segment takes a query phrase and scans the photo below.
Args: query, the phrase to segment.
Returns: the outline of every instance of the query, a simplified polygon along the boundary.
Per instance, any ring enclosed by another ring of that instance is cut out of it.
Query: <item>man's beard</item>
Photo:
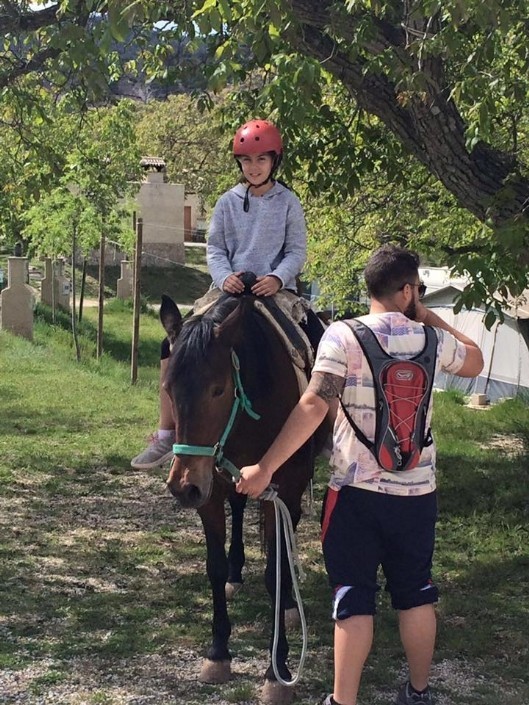
[[[416,320],[417,312],[417,310],[415,300],[412,300],[404,310],[403,312],[406,317],[412,320]]]

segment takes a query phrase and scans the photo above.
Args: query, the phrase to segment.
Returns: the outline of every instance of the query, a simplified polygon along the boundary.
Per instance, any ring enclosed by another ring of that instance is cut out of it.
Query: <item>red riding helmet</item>
[[[274,152],[277,156],[281,156],[283,151],[282,140],[280,132],[270,121],[266,120],[255,119],[246,123],[239,128],[234,136],[233,145],[233,153],[234,157],[253,154],[260,154],[268,152]]]

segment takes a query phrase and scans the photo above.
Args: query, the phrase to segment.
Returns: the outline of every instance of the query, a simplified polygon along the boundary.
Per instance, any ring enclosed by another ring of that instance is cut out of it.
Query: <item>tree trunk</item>
[[[133,325],[132,338],[131,361],[131,384],[135,384],[137,380],[138,366],[139,336],[140,315],[141,303],[141,266],[143,242],[143,219],[138,217],[136,231],[136,240],[134,262],[134,280],[133,303]]]
[[[491,220],[498,227],[518,221],[526,221],[529,213],[529,180],[520,175],[518,166],[513,156],[499,151],[480,141],[470,152],[466,146],[466,126],[454,102],[449,99],[449,90],[444,79],[444,69],[441,57],[430,57],[418,66],[415,57],[406,51],[406,37],[404,29],[374,19],[375,32],[363,49],[375,56],[383,50],[391,49],[399,60],[415,71],[421,72],[425,87],[424,91],[413,91],[408,94],[398,93],[393,83],[383,74],[366,71],[367,61],[358,55],[352,58],[327,34],[329,26],[345,40],[353,36],[359,17],[354,14],[340,13],[339,17],[333,16],[333,3],[328,0],[289,0],[290,7],[299,24],[293,32],[286,32],[286,38],[296,50],[323,62],[326,69],[350,91],[362,109],[378,117],[399,140],[455,197],[461,206],[473,213],[481,221]]]

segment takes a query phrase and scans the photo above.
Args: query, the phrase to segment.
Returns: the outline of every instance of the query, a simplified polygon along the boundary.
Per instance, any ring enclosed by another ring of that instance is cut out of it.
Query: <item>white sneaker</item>
[[[131,461],[131,467],[135,469],[151,469],[162,466],[172,458],[173,454],[172,448],[175,440],[174,434],[167,438],[159,438],[158,434],[156,431],[150,438],[150,445]]]

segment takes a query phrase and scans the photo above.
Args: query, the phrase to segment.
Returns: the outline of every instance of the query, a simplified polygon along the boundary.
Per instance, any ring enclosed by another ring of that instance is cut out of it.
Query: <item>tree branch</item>
[[[46,48],[36,54],[30,60],[19,60],[13,63],[8,72],[4,72],[0,73],[0,88],[12,85],[20,76],[27,75],[42,68],[49,59],[57,58],[61,54],[62,50],[58,48]]]
[[[21,12],[9,2],[3,2],[4,12],[0,12],[0,34],[7,38],[12,35],[18,39],[22,35],[30,35],[43,28],[56,26],[59,32],[61,23],[66,22],[72,22],[80,26],[86,26],[90,16],[85,2],[79,0],[72,11],[63,17],[58,17],[59,4],[56,4],[38,11]],[[26,56],[16,56],[14,51],[7,52],[0,56],[0,88],[12,85],[19,77],[41,71],[49,60],[53,60],[69,49],[66,44],[62,46],[45,46],[34,53]],[[37,39],[32,48],[37,46]]]
[[[11,3],[2,2],[5,10],[0,12],[0,34],[4,36],[8,34],[15,34],[21,32],[32,32],[43,27],[52,25],[57,23],[57,12],[59,8],[58,4],[35,11],[21,12]]]
[[[374,18],[371,22],[376,31],[361,47],[362,52],[375,56],[383,50],[393,49],[396,59],[410,67],[423,78],[424,90],[398,91],[391,79],[380,71],[369,71],[368,59],[359,52],[347,52],[348,40],[354,38],[361,15],[341,12],[334,16],[336,5],[329,0],[288,0],[298,25],[284,37],[297,51],[315,58],[349,90],[361,108],[378,117],[400,141],[456,198],[459,203],[482,221],[490,219],[500,226],[514,219],[527,219],[529,207],[529,181],[518,173],[517,164],[513,156],[495,149],[481,141],[469,152],[466,145],[466,125],[450,95],[445,82],[443,60],[438,56],[427,55],[419,60],[407,49],[405,31]],[[418,33],[431,31],[436,20],[420,18],[411,23]]]

